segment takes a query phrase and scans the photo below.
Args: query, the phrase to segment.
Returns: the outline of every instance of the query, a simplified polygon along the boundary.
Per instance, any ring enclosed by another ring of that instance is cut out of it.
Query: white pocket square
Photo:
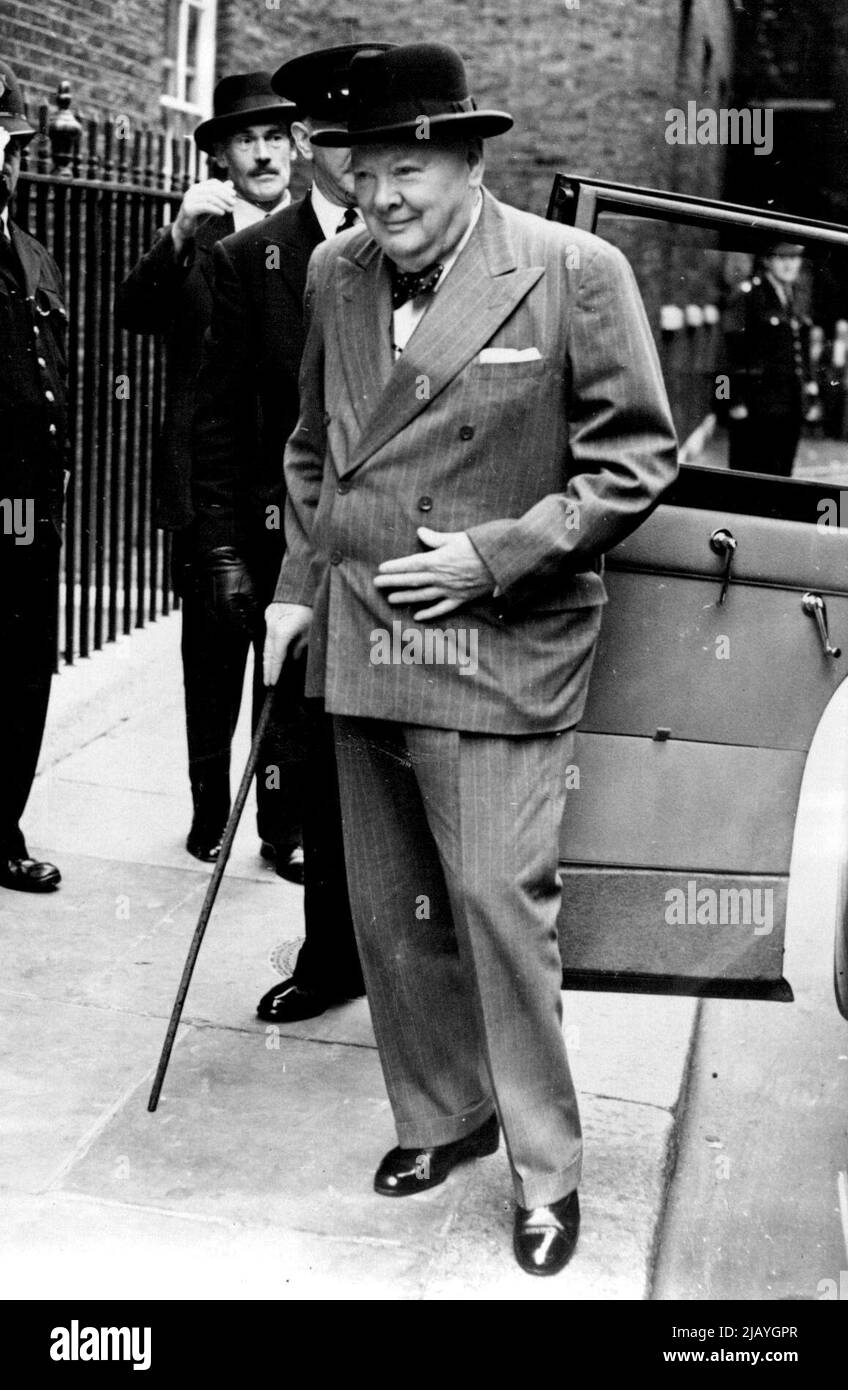
[[[513,363],[540,360],[542,355],[535,346],[521,349],[505,348],[486,348],[481,351],[477,359],[480,364],[493,363]]]

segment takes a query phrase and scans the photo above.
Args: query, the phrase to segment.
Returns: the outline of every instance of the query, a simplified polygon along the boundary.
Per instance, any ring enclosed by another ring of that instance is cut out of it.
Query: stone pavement
[[[178,649],[179,617],[174,615],[57,677],[46,748],[25,824],[31,850],[60,864],[65,880],[59,892],[40,898],[0,890],[4,1140],[0,1146],[1,1296],[7,1298],[643,1299],[649,1289],[697,1011],[695,1000],[566,993],[565,1034],[582,1100],[586,1145],[581,1242],[569,1268],[554,1280],[535,1280],[518,1270],[511,1253],[512,1198],[504,1152],[458,1169],[442,1187],[404,1202],[381,1199],[370,1189],[375,1164],[396,1141],[364,999],[299,1025],[271,1029],[254,1018],[255,1003],[292,957],[302,931],[301,890],[280,880],[259,859],[251,804],[244,817],[199,960],[158,1112],[150,1115],[146,1103],[166,1024],[210,871],[182,849],[189,818]],[[248,733],[243,719],[237,738],[234,781],[247,757]]]

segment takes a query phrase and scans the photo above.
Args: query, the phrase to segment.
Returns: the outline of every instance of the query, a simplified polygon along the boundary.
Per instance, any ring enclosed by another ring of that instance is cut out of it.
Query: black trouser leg
[[[309,774],[305,787],[304,814],[305,902],[304,906],[306,937],[298,957],[293,977],[299,986],[314,988],[334,997],[352,997],[365,991],[354,933],[348,893],[332,720],[323,710],[323,702],[309,698],[307,702],[307,751]]]
[[[230,808],[230,749],[240,707],[249,640],[247,635],[218,620],[210,608],[195,571],[189,563],[183,570],[182,609],[182,650],[189,771],[195,816],[211,833],[224,827]]]
[[[32,544],[16,546],[12,537],[3,535],[0,547],[0,640],[3,656],[2,777],[0,781],[0,857],[21,858],[28,854],[19,823],[28,799],[37,765],[46,719],[55,653],[55,622],[60,544],[52,525],[38,522]]]

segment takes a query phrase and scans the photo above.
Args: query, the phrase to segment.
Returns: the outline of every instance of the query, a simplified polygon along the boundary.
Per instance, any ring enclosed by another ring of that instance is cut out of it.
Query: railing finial
[[[61,80],[58,86],[56,96],[57,113],[50,118],[48,129],[53,166],[52,172],[60,177],[70,179],[72,175],[72,165],[78,150],[82,133],[82,126],[70,109],[71,97],[70,83],[66,80]]]

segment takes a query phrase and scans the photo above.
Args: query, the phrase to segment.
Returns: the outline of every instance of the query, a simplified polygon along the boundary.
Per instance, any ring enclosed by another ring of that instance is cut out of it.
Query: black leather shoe
[[[37,861],[25,857],[0,860],[0,886],[25,892],[42,893],[52,891],[57,888],[61,880],[61,874],[57,867],[49,863]]]
[[[277,875],[295,884],[302,885],[304,881],[304,853],[301,845],[290,847],[276,846],[268,842],[262,842],[260,853],[263,859],[274,864]]]
[[[497,1115],[493,1114],[484,1124],[463,1138],[443,1145],[413,1149],[396,1147],[383,1158],[375,1176],[374,1189],[381,1195],[400,1197],[420,1193],[441,1184],[459,1163],[495,1153],[499,1145],[499,1123]]]
[[[200,809],[196,803],[190,830],[185,845],[187,851],[196,858],[204,862],[214,862],[219,856],[228,817],[225,802],[217,814],[210,809]]]
[[[570,1260],[578,1240],[580,1217],[578,1194],[576,1190],[553,1204],[531,1209],[517,1208],[515,1216],[513,1246],[518,1265],[527,1273],[544,1276],[559,1273]]]
[[[257,1007],[257,1018],[265,1022],[280,1023],[291,1023],[319,1016],[331,1007],[340,1005],[355,997],[361,997],[363,991],[348,995],[328,994],[321,991],[298,985],[292,977],[277,984],[263,996]]]

